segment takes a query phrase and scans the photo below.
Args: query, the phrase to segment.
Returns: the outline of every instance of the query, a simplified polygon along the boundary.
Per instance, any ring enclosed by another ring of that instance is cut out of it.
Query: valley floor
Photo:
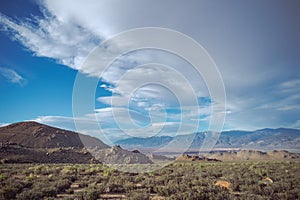
[[[175,162],[159,170],[150,172],[140,173],[123,172],[101,164],[0,164],[0,199],[115,199],[226,199],[300,199],[300,163],[288,161],[232,161],[228,162]]]

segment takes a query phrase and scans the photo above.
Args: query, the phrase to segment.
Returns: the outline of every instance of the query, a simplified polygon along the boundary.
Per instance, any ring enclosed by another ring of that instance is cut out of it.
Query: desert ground
[[[177,161],[159,170],[140,173],[134,173],[121,171],[103,164],[0,164],[0,182],[1,186],[0,195],[0,199],[84,199],[88,200],[97,199],[256,199],[300,199],[300,191],[299,187],[300,181],[300,165],[298,161],[242,161],[208,162],[203,161],[195,162],[179,162]],[[135,167],[143,167],[143,165],[138,165]]]

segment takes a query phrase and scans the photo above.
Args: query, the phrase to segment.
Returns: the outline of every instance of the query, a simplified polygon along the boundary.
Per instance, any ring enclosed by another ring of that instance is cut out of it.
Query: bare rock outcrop
[[[152,164],[153,162],[145,155],[137,151],[132,152],[124,149],[117,145],[110,148],[104,149],[99,149],[95,148],[93,149],[89,149],[89,150],[95,158],[104,163],[109,164]]]
[[[277,150],[266,152],[259,151],[255,150],[241,150],[239,151],[216,152],[212,153],[208,156],[209,158],[218,159],[224,161],[243,160],[300,160],[300,154],[298,153],[293,153],[283,150]]]
[[[216,162],[220,161],[220,160],[213,158],[208,158],[203,156],[195,155],[183,154],[181,155],[176,158],[176,161],[216,161]]]

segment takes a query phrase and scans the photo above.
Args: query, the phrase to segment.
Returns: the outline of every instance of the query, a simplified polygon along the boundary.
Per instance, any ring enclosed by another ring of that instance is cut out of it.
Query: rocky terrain
[[[173,161],[177,158],[175,157],[169,157],[162,155],[150,153],[151,154],[147,154],[147,157],[151,160],[155,162],[156,162],[165,161],[163,162]]]
[[[181,155],[176,158],[176,161],[212,161],[219,162],[220,160],[213,158],[208,158],[203,156],[193,155],[185,154],[183,154]]]
[[[80,150],[79,149],[67,148],[45,149],[38,149],[19,147],[13,146],[15,147],[0,147],[0,155],[1,163],[77,163],[81,164],[96,163],[101,163],[98,161],[86,150],[84,148]]]
[[[0,127],[0,142],[1,146],[13,145],[21,147],[34,148],[67,148],[69,147],[79,149],[86,147],[92,147],[96,146],[101,149],[110,147],[104,143],[100,140],[96,138],[71,131],[69,131],[49,126],[35,122],[30,121],[28,122],[21,122],[2,127]]]
[[[121,148],[113,147],[108,146],[99,139],[86,135],[49,126],[35,122],[28,121],[30,122],[21,122],[2,127],[0,127],[0,161],[6,163],[94,163],[101,162],[109,164],[149,163],[152,163],[150,159],[143,154],[135,152],[128,151]]]
[[[104,163],[123,164],[132,164],[136,163],[143,164],[149,164],[153,162],[145,155],[136,150],[132,151],[130,151],[123,149],[119,146],[118,145],[110,148],[102,149],[93,148],[95,149],[89,149],[89,150],[94,157],[98,160]]]
[[[242,150],[238,151],[218,152],[211,153],[207,156],[208,158],[221,160],[222,161],[246,160],[300,160],[300,153],[292,153],[287,151],[281,150],[277,151],[277,150],[265,152],[261,151],[251,150]]]

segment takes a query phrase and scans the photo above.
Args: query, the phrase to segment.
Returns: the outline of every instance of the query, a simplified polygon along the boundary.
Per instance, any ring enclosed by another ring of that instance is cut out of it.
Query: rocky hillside
[[[1,146],[0,149],[0,159],[1,163],[74,163],[89,164],[96,163],[100,163],[100,161],[94,159],[94,158],[87,150],[83,149],[79,150],[80,149],[67,148],[45,149],[38,149],[19,147],[5,147]]]
[[[136,150],[132,151],[130,151],[123,149],[119,146],[115,146],[108,149],[89,149],[89,150],[96,159],[104,163],[112,164],[133,164],[137,163],[142,164],[149,164],[153,162],[145,155]]]
[[[213,158],[209,158],[201,156],[195,155],[183,154],[179,156],[176,159],[176,161],[210,161],[219,162],[220,160]]]
[[[107,145],[100,140],[96,138],[71,131],[61,129],[30,121],[31,122],[21,122],[9,125],[4,127],[0,127],[0,161],[7,163],[36,163],[34,162],[43,163],[88,163],[103,162],[109,164],[119,164],[142,163],[152,163],[150,159],[143,154],[129,151],[119,148],[111,147]],[[95,155],[97,158],[95,161]]]
[[[92,147],[96,146],[101,149],[110,147],[104,143],[100,140],[96,138],[74,132],[61,129],[49,126],[35,122],[30,121],[28,122],[21,122],[9,125],[4,127],[0,127],[0,143],[2,146],[9,145],[16,145],[21,147],[34,148],[66,148],[70,147],[74,148],[79,149],[86,147]]]

